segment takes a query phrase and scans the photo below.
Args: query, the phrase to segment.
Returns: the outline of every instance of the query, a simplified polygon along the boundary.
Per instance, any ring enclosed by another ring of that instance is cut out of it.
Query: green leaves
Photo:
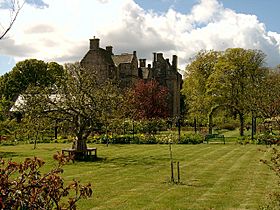
[[[13,101],[21,94],[30,86],[34,86],[43,87],[50,86],[59,81],[60,81],[64,74],[63,67],[55,62],[47,63],[41,60],[33,59],[28,59],[17,63],[15,67],[8,73],[1,77],[0,94],[6,98]]]
[[[232,108],[238,112],[241,120],[244,120],[244,115],[254,110],[253,102],[263,80],[265,80],[268,71],[263,67],[265,62],[265,54],[258,50],[250,50],[239,48],[231,48],[223,52],[208,51],[203,51],[198,54],[193,62],[186,67],[186,78],[184,83],[183,92],[186,96],[186,103],[188,103],[189,110],[189,114],[206,118],[207,114],[211,112],[211,108],[217,106],[227,106]],[[241,125],[245,124],[241,121]]]
[[[53,125],[56,122],[62,122],[59,124],[68,128],[72,135],[73,135],[79,140],[85,140],[96,127],[100,124],[108,124],[108,121],[116,117],[123,101],[122,96],[116,86],[115,87],[110,80],[100,83],[98,79],[95,71],[81,67],[79,63],[65,65],[65,72],[58,85],[54,85],[49,87],[39,88],[32,87],[26,95],[25,94],[26,101],[24,109],[26,111],[26,115],[29,116],[33,119],[37,119],[41,122],[45,119],[51,120]]]

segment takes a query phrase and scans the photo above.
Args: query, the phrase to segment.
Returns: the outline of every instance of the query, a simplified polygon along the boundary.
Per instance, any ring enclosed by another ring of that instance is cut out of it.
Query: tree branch
[[[20,11],[23,7],[25,3],[25,0],[20,6],[19,1],[15,2],[15,0],[12,0],[12,7],[10,8],[11,16],[11,20],[9,25],[0,36],[0,40],[3,39],[10,30],[15,22]],[[17,8],[16,6],[17,4]]]

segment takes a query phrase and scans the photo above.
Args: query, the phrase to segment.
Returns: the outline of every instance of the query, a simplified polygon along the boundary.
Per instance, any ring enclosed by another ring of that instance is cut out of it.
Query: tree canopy
[[[103,83],[99,83],[94,72],[82,67],[77,63],[75,64],[69,64],[65,66],[65,75],[58,85],[42,88],[41,87],[37,88],[32,87],[24,96],[25,103],[23,109],[25,113],[33,118],[47,118],[57,122],[57,120],[67,122],[72,132],[76,139],[76,147],[81,150],[86,149],[86,139],[96,127],[98,123],[106,123],[108,119],[117,116],[121,107],[122,97],[116,86],[109,81]]]
[[[253,110],[252,101],[255,97],[254,93],[260,88],[260,83],[264,80],[268,70],[264,68],[265,60],[265,54],[258,50],[250,50],[239,48],[232,48],[227,50],[224,52],[215,52],[211,51],[199,53],[195,59],[187,68],[186,81],[183,92],[186,96],[190,107],[189,112],[193,113],[197,112],[201,113],[206,117],[214,107],[220,106],[227,106],[239,115],[240,123],[240,134],[243,135],[244,125],[244,115]]]
[[[0,80],[0,90],[1,96],[9,100],[15,101],[18,96],[22,93],[30,86],[35,86],[44,87],[52,85],[62,78],[64,73],[63,66],[60,65],[54,62],[47,63],[41,60],[33,59],[29,59],[22,61],[18,62],[14,68],[9,72],[3,75]]]
[[[188,111],[188,114],[192,117],[198,117],[204,119],[208,112],[211,107],[211,101],[207,94],[207,81],[210,75],[214,72],[214,68],[221,53],[216,51],[202,51],[197,54],[192,62],[186,67],[185,76],[185,80],[184,80],[182,92],[185,96],[185,100]]]
[[[128,103],[129,103],[128,110],[133,118],[138,119],[152,119],[165,118],[169,115],[168,108],[167,100],[168,94],[168,89],[165,87],[160,85],[157,81],[153,80],[149,81],[140,80],[128,91],[127,95]]]

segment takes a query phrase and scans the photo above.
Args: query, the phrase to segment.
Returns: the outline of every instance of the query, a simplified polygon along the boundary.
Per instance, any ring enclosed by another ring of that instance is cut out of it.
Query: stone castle
[[[112,79],[118,81],[121,88],[130,87],[134,85],[139,79],[150,80],[154,79],[159,82],[159,84],[168,88],[169,92],[168,105],[169,103],[169,117],[178,117],[180,114],[180,93],[182,82],[182,75],[178,72],[177,65],[177,56],[173,55],[172,63],[170,63],[169,59],[165,59],[162,53],[153,53],[153,60],[152,65],[150,64],[146,65],[146,59],[139,59],[139,63],[135,50],[132,54],[126,53],[119,55],[114,55],[112,46],[106,46],[106,49],[100,48],[99,44],[100,40],[94,37],[93,39],[90,39],[90,43],[89,50],[80,62],[82,66],[87,68],[96,70],[100,80]]]

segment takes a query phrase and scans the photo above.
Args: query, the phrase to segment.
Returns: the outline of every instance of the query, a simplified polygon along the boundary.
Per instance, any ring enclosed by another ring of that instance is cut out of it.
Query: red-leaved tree
[[[138,119],[153,119],[164,118],[168,117],[169,110],[168,109],[168,105],[167,101],[169,93],[166,87],[160,85],[157,81],[153,80],[148,81],[140,80],[134,85],[135,86],[126,93],[128,94],[127,99],[128,97],[129,110],[133,118]]]

